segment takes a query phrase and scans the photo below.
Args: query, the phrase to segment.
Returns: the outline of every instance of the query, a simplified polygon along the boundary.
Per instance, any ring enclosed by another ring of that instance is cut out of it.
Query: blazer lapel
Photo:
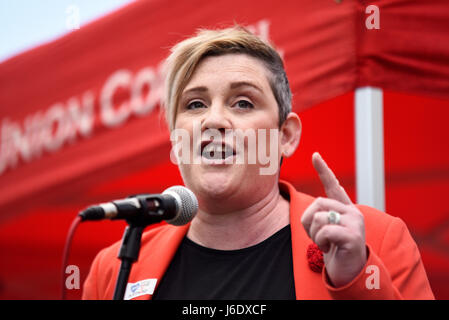
[[[329,296],[328,292],[322,282],[322,274],[312,271],[308,264],[307,257],[307,250],[309,245],[313,243],[306,233],[301,221],[302,214],[309,205],[313,202],[314,198],[305,194],[299,192],[289,183],[284,181],[280,181],[280,187],[284,192],[288,192],[290,196],[290,219],[292,238],[292,244],[293,266],[296,296],[297,300],[324,299]]]

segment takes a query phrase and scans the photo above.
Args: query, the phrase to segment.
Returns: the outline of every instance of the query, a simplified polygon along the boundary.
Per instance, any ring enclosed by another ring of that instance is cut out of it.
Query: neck
[[[205,247],[221,250],[237,250],[257,244],[266,239],[284,227],[289,224],[289,202],[280,195],[277,183],[274,188],[264,197],[259,201],[244,209],[237,211],[220,214],[216,214],[200,210],[191,223],[187,236],[191,240]]]

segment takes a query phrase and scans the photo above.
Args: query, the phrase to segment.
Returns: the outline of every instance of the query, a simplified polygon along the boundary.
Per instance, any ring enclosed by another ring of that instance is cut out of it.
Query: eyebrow
[[[231,83],[230,87],[231,89],[235,89],[244,86],[248,86],[253,88],[263,93],[262,89],[255,84],[254,84],[250,82],[244,81],[241,81],[237,82]]]
[[[231,89],[235,89],[240,87],[247,86],[251,87],[263,93],[262,89],[260,88],[256,85],[250,82],[244,81],[238,81],[240,82],[235,82],[231,83],[230,88]],[[208,88],[204,86],[197,86],[199,87],[194,87],[186,90],[182,93],[183,95],[192,92],[204,92],[208,91]]]
[[[186,90],[182,93],[183,95],[191,92],[203,92],[208,91],[207,87],[201,86],[197,87],[194,87]]]

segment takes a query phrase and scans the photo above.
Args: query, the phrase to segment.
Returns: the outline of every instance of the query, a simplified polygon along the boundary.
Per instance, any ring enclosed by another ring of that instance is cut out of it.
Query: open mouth
[[[225,143],[216,143],[212,141],[203,141],[201,144],[200,153],[201,151],[201,156],[203,159],[214,160],[224,160],[228,159],[228,158],[236,155],[235,151],[232,147]]]

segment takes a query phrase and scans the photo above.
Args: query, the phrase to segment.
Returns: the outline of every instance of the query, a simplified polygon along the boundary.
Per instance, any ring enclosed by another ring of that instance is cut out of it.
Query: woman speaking
[[[282,60],[274,48],[243,28],[235,27],[221,30],[203,30],[176,45],[167,60],[166,87],[164,105],[167,120],[172,136],[189,137],[181,145],[173,138],[172,158],[177,163],[186,187],[196,195],[199,205],[198,213],[187,226],[161,225],[144,233],[138,262],[134,263],[125,299],[434,299],[416,244],[402,220],[372,208],[354,204],[320,155],[316,152],[311,159],[326,193],[327,198],[314,198],[298,191],[286,181],[279,181],[279,173],[283,158],[291,156],[298,147],[301,134],[301,122],[297,114],[291,111],[292,96]],[[121,243],[117,243],[97,254],[83,290],[83,299],[111,299],[120,264],[116,256]]]

